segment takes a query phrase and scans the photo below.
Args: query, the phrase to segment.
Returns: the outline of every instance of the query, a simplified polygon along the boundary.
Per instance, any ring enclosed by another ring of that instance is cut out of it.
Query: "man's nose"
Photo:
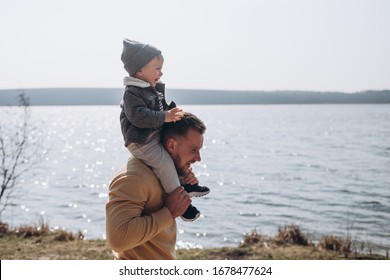
[[[197,152],[195,156],[195,160],[197,161],[201,161],[201,159],[200,152]]]

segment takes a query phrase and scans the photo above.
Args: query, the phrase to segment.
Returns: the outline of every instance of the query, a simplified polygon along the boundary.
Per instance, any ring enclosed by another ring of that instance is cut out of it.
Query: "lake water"
[[[217,247],[238,245],[244,234],[254,230],[261,234],[272,236],[276,234],[279,227],[295,223],[316,242],[325,234],[350,235],[354,240],[370,242],[386,247],[390,247],[390,105],[237,105],[203,106],[181,106],[186,110],[194,113],[204,120],[208,128],[205,137],[202,161],[193,167],[202,185],[210,186],[211,194],[201,198],[194,198],[193,203],[202,213],[201,219],[190,223],[178,220],[178,247]],[[2,215],[2,220],[13,226],[36,223],[42,218],[53,227],[76,231],[81,230],[88,239],[105,237],[105,207],[109,182],[114,174],[127,159],[129,155],[123,144],[119,124],[119,106],[71,106],[67,107],[32,107],[32,121],[43,127],[42,141],[47,149],[44,161],[34,170],[36,174],[32,177],[27,173],[22,184],[17,189],[13,203]],[[9,117],[5,107],[0,107],[0,117],[4,120]]]

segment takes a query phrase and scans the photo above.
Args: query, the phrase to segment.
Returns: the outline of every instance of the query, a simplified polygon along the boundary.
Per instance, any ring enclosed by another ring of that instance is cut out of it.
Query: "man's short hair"
[[[161,142],[164,143],[170,138],[181,137],[186,137],[187,133],[190,128],[195,130],[199,132],[200,134],[204,134],[206,130],[206,126],[203,121],[191,113],[184,112],[183,116],[180,121],[172,122],[167,122],[163,124],[161,134]]]

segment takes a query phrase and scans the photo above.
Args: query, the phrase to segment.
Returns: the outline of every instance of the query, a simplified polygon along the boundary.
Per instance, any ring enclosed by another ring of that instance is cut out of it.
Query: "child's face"
[[[142,80],[147,82],[152,86],[154,87],[159,81],[160,77],[163,75],[162,70],[164,60],[163,60],[162,56],[156,56],[145,66],[139,71],[136,73],[136,77]]]

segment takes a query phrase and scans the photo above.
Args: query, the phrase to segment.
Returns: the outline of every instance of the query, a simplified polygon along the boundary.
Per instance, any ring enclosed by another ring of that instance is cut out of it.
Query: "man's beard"
[[[187,164],[183,166],[179,166],[180,163],[182,162],[181,159],[180,155],[178,155],[173,158],[173,159],[177,172],[179,176],[183,176],[187,175],[187,169],[184,168]]]

